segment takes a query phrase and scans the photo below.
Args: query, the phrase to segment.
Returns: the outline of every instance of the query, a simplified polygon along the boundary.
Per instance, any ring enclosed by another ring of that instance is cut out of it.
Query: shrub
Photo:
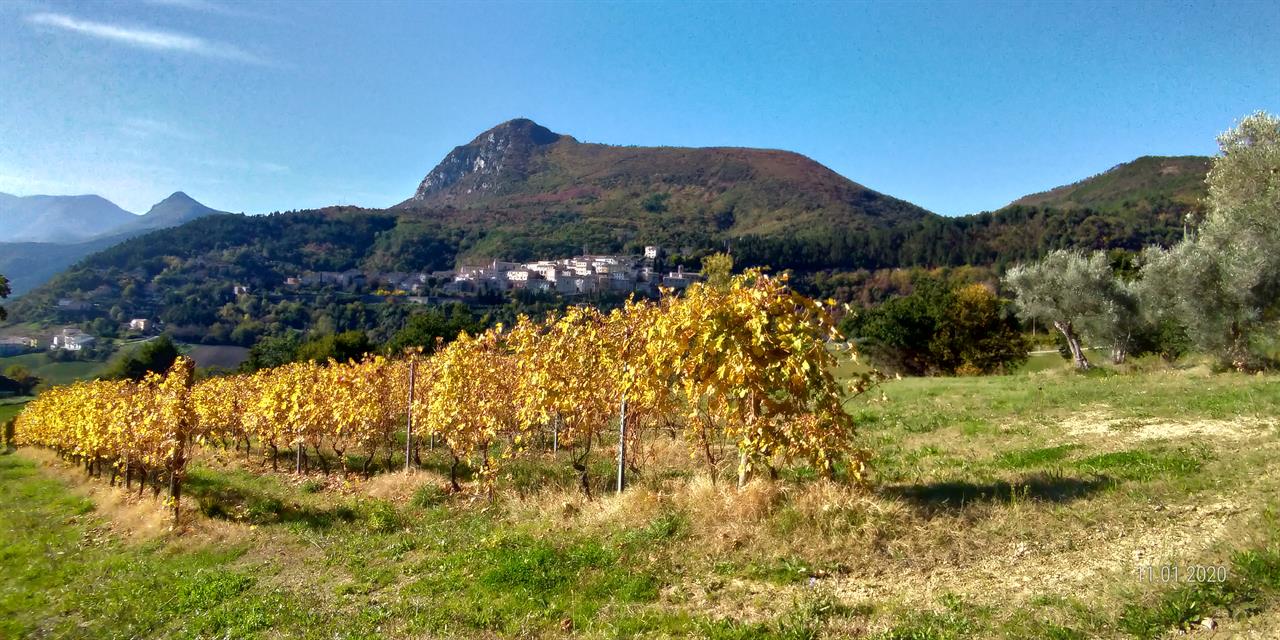
[[[388,533],[400,527],[400,518],[399,514],[391,503],[384,501],[374,501],[369,508],[365,517],[367,526],[370,531],[376,533]]]

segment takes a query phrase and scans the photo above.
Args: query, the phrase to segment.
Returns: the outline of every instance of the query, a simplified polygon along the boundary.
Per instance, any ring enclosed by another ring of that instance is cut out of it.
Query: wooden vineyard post
[[[408,405],[406,429],[405,469],[406,473],[410,471],[412,457],[411,453],[413,437],[413,408],[416,367],[416,359],[411,359],[409,364],[408,395]]]

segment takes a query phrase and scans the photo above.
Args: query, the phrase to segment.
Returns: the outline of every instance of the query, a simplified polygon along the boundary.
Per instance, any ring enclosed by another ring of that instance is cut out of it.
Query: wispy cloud
[[[291,173],[291,168],[285,165],[266,161],[248,161],[233,159],[220,159],[206,158],[201,160],[201,164],[218,169],[261,174],[278,174]]]
[[[49,27],[147,50],[184,53],[257,65],[270,65],[270,62],[232,45],[208,40],[192,35],[84,20],[63,14],[51,13],[35,13],[26,18],[32,24]]]
[[[250,11],[238,6],[234,7],[214,2],[210,0],[141,0],[146,4],[159,7],[232,17],[240,17],[258,19],[265,19],[267,16]]]
[[[125,135],[135,138],[165,137],[188,142],[199,140],[200,136],[176,125],[166,122],[147,118],[131,117],[126,119],[119,125],[118,130]]]
[[[223,13],[229,10],[227,7],[205,0],[141,0],[146,4],[198,11],[217,13]]]

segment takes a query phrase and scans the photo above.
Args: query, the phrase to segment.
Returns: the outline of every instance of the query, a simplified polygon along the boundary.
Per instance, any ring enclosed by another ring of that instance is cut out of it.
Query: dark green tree
[[[0,274],[0,298],[6,298],[10,293],[10,288],[9,283],[6,277]],[[7,319],[7,313],[4,308],[5,307],[0,306],[0,321]]]
[[[406,322],[405,326],[387,342],[386,352],[393,355],[401,353],[406,349],[414,347],[423,347],[426,352],[434,351],[438,339],[444,342],[450,342],[463,330],[476,334],[482,328],[481,321],[464,304],[454,304],[446,314],[444,308],[434,308],[422,313],[413,314]]]
[[[1010,370],[1025,361],[1029,346],[1007,304],[979,283],[957,287],[936,278],[922,277],[916,280],[912,293],[891,299],[865,312],[847,317],[841,327],[879,367],[909,375],[983,374]]]
[[[251,347],[247,358],[241,366],[243,370],[251,372],[257,370],[279,366],[297,360],[300,341],[297,334],[290,333],[279,336],[266,336],[262,338]]]
[[[342,333],[323,335],[305,342],[297,350],[297,360],[309,360],[315,362],[324,362],[332,359],[341,362],[361,359],[366,354],[374,351],[374,346],[366,334],[362,331],[347,331]]]
[[[168,335],[162,335],[158,338],[149,341],[133,352],[125,355],[114,363],[107,373],[107,377],[121,379],[140,380],[150,372],[163,373],[169,370],[179,355],[176,345]]]
[[[4,376],[16,382],[18,395],[31,395],[37,385],[41,382],[40,378],[34,375],[24,366],[15,364],[7,368],[4,373]]]

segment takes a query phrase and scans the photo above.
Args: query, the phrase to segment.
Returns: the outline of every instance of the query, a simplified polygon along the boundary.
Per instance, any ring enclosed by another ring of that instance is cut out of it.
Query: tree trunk
[[[1248,348],[1248,339],[1238,321],[1233,321],[1230,330],[1227,349],[1230,367],[1239,372],[1245,372],[1256,368]]]
[[[340,449],[333,445],[333,448],[339,465],[344,477],[348,474],[348,469],[347,460],[345,456],[345,448]]]
[[[1055,321],[1054,326],[1061,332],[1065,339],[1072,355],[1073,363],[1078,370],[1087,371],[1091,366],[1086,357],[1074,329],[1073,323],[1067,322]]]
[[[572,465],[579,475],[579,482],[580,488],[589,501],[592,499],[589,482],[589,468],[588,464],[592,442],[590,437],[585,439],[585,447],[582,455],[574,459]]]
[[[1127,350],[1124,346],[1117,344],[1113,346],[1111,353],[1111,359],[1113,364],[1120,365],[1125,363],[1127,359]]]
[[[170,485],[169,490],[171,499],[173,500],[173,509],[174,523],[177,524],[180,514],[181,484],[181,474],[175,469],[170,471]]]
[[[700,423],[699,436],[702,447],[705,460],[707,464],[710,477],[713,485],[717,485],[717,475],[716,466],[717,462],[714,456],[711,445],[710,438],[708,434],[708,421],[704,419],[700,419]]]
[[[450,469],[450,481],[452,490],[456,493],[461,491],[461,488],[457,480],[457,470],[460,463],[460,460],[456,454],[451,452],[452,458],[452,463]]]
[[[329,475],[329,467],[327,462],[324,457],[319,444],[317,442],[314,446],[318,463],[325,475]]]
[[[1131,341],[1131,333],[1125,333],[1124,335],[1117,337],[1112,346],[1111,354],[1112,363],[1118,365],[1123,364],[1126,362]]]

